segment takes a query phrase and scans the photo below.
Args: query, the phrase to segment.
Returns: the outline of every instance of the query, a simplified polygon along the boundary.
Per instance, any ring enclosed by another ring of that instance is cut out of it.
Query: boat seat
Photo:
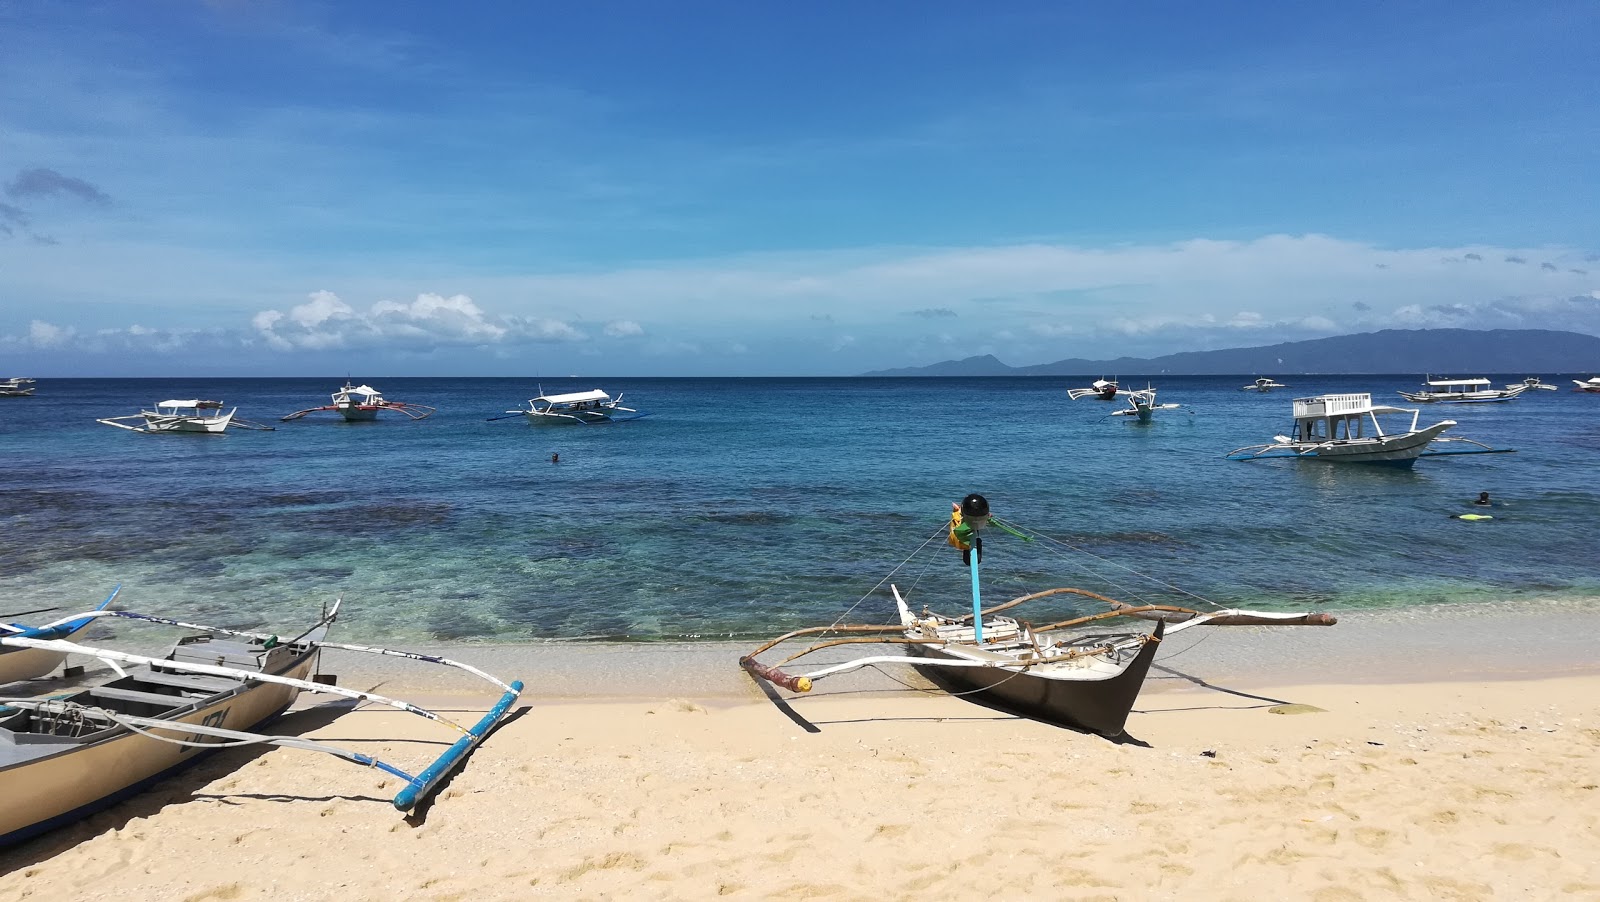
[[[181,673],[151,672],[136,672],[136,677],[142,682],[212,693],[224,691],[241,685],[239,681],[215,676]]]
[[[93,697],[143,703],[169,708],[181,707],[194,701],[181,696],[116,688],[108,686],[92,688],[88,693]]]

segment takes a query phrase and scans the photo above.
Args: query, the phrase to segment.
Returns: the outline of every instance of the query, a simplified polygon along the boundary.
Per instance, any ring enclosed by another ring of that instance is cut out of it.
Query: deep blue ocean
[[[35,398],[0,398],[0,525],[0,614],[53,605],[80,610],[123,583],[123,607],[225,625],[295,627],[321,604],[342,596],[351,634],[372,640],[721,639],[755,637],[836,619],[929,538],[937,535],[955,498],[982,491],[998,515],[1093,554],[1083,565],[992,533],[985,561],[994,597],[1054,584],[1131,594],[1134,572],[1229,605],[1334,611],[1436,604],[1600,599],[1594,539],[1600,518],[1600,396],[1572,393],[1571,376],[1545,375],[1561,392],[1534,391],[1502,405],[1423,405],[1423,424],[1451,417],[1457,434],[1517,453],[1423,459],[1411,470],[1287,461],[1232,463],[1223,454],[1288,431],[1293,397],[1358,390],[1406,407],[1394,390],[1418,386],[1421,375],[1284,377],[1290,388],[1262,395],[1238,390],[1250,377],[1156,377],[1161,401],[1183,404],[1146,426],[1107,414],[1125,402],[1069,401],[1065,390],[1089,381],[1066,378],[874,379],[544,379],[545,392],[603,388],[651,416],[601,427],[530,427],[521,418],[489,421],[539,392],[531,379],[362,378],[396,400],[437,406],[439,413],[419,423],[386,413],[377,423],[346,424],[330,412],[280,424],[278,416],[324,403],[344,379],[41,379]],[[277,430],[212,437],[134,434],[95,423],[168,398],[214,398]],[[957,553],[939,546],[904,581],[965,578]],[[1481,490],[1492,493],[1494,521],[1455,521]],[[851,613],[853,622],[882,622],[891,604],[878,592]]]

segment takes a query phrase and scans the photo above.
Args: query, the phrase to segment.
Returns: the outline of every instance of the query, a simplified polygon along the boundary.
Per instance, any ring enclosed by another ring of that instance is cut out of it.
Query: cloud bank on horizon
[[[645,9],[623,22],[600,10],[481,7],[466,17],[422,7],[376,17],[361,8],[290,2],[266,6],[182,2],[150,10],[0,10],[0,155],[0,361],[34,375],[275,375],[343,371],[398,374],[835,375],[989,353],[1015,364],[1255,345],[1386,328],[1549,328],[1600,334],[1600,189],[1592,178],[1600,145],[1570,113],[1600,77],[1591,46],[1600,29],[1578,2],[1520,11],[1471,8],[1448,23],[1375,5],[1320,12],[1168,9],[1154,32],[1134,14],[1023,3],[1003,13],[925,10],[909,22],[887,10]]]

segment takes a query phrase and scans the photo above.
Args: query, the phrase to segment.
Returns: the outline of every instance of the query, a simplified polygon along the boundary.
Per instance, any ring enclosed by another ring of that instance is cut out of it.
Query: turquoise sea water
[[[0,614],[56,604],[79,610],[122,582],[125,607],[227,625],[294,627],[321,603],[343,596],[350,632],[365,640],[719,639],[752,637],[834,620],[942,526],[952,500],[979,490],[998,514],[1097,556],[1051,555],[1056,546],[991,536],[985,561],[992,599],[1060,584],[1170,604],[1184,597],[1135,585],[1141,573],[1225,604],[1334,611],[1458,602],[1600,599],[1592,536],[1600,517],[1600,396],[1570,393],[1569,376],[1547,376],[1562,392],[1531,392],[1509,404],[1424,406],[1423,423],[1455,418],[1457,434],[1518,452],[1423,460],[1412,470],[1292,462],[1228,462],[1224,453],[1288,430],[1291,398],[1334,391],[1367,391],[1394,404],[1421,376],[1287,377],[1291,388],[1263,395],[1238,391],[1251,377],[1159,377],[1160,401],[1185,404],[1148,426],[1105,416],[1124,402],[1068,401],[1069,379],[545,379],[546,392],[604,388],[652,416],[606,427],[531,428],[520,419],[486,422],[537,393],[530,379],[368,379],[391,399],[438,406],[430,420],[345,424],[331,413],[223,437],[137,435],[94,423],[170,397],[218,398],[256,422],[322,403],[343,379],[41,380],[37,397],[0,400],[0,525]],[[897,580],[950,587],[957,608],[965,575],[956,553],[934,547]],[[1492,522],[1452,521],[1481,490],[1495,497]],[[863,601],[850,619],[879,623],[893,607],[882,591]]]

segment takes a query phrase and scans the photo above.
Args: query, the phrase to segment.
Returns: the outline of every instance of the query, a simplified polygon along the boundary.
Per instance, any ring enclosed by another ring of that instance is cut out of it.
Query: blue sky
[[[0,1],[0,375],[834,375],[990,353],[1013,365],[1254,345],[1391,327],[1554,328],[1600,334],[1600,26],[1593,4],[1332,4],[1307,12],[1285,4],[870,3],[354,3],[239,0],[31,4]]]

